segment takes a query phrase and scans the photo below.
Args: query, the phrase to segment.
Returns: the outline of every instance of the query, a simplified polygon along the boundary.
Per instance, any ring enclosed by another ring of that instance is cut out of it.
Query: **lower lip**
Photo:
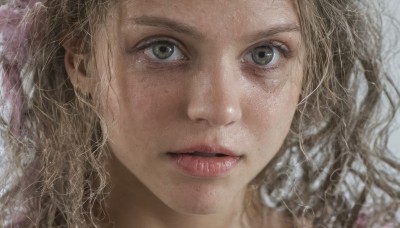
[[[195,156],[186,154],[168,154],[171,158],[178,167],[186,173],[192,176],[199,177],[218,177],[228,173],[230,171],[239,163],[240,157],[234,156],[210,157]]]

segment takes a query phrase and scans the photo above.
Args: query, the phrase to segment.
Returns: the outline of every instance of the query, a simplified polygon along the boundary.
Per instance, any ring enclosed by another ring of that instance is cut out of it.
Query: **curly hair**
[[[264,194],[274,199],[274,206],[282,208],[291,214],[311,217],[315,227],[353,227],[357,220],[367,209],[364,205],[374,205],[374,218],[369,219],[367,226],[395,222],[394,214],[398,211],[400,201],[399,180],[393,177],[400,172],[400,165],[387,147],[390,124],[394,117],[398,108],[399,90],[384,69],[380,14],[378,6],[369,1],[345,0],[334,1],[321,0],[297,2],[304,42],[307,49],[305,76],[302,93],[302,100],[299,104],[292,126],[292,130],[288,136],[285,144],[275,162],[270,164],[262,182]],[[275,186],[286,188],[284,192]]]
[[[300,21],[303,43],[306,47],[304,77],[301,97],[289,134],[277,155],[253,181],[248,196],[251,203],[248,213],[260,216],[264,207],[274,208],[299,221],[311,221],[315,227],[353,227],[366,212],[373,213],[367,221],[368,225],[395,223],[395,215],[400,203],[400,180],[394,177],[400,172],[400,166],[386,146],[391,122],[399,105],[400,93],[385,70],[383,62],[381,24],[376,5],[371,1],[351,0],[306,0],[295,1]],[[0,21],[3,37],[1,57],[3,87],[2,91],[3,105],[7,110],[0,122],[2,136],[5,140],[6,161],[7,165],[5,174],[0,181],[0,189],[6,189],[0,196],[0,223],[5,226],[40,227],[100,227],[107,216],[105,200],[109,192],[110,181],[106,168],[107,161],[110,153],[107,148],[107,134],[101,130],[102,118],[98,111],[99,101],[74,89],[63,66],[66,43],[76,53],[92,57],[97,44],[91,39],[106,20],[107,13],[116,1],[102,0],[9,0],[0,9]]]

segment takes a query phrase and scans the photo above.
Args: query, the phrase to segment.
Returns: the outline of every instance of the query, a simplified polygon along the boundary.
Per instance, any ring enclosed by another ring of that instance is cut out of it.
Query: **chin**
[[[214,214],[218,212],[223,210],[232,205],[233,200],[228,200],[233,198],[231,197],[227,197],[229,193],[222,191],[207,189],[208,191],[199,187],[192,191],[178,192],[171,197],[170,196],[168,200],[164,200],[164,203],[173,210],[182,214],[201,215]]]
[[[194,202],[190,204],[186,203],[177,205],[171,205],[170,208],[177,212],[184,214],[193,215],[206,215],[213,214],[217,213],[223,209],[224,208],[220,206],[219,207],[217,202],[209,203],[204,203]]]

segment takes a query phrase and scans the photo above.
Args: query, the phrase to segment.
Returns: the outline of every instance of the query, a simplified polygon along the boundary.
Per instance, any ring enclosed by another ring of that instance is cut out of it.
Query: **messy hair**
[[[302,0],[296,2],[305,49],[303,86],[300,101],[292,123],[291,130],[278,154],[254,180],[250,186],[254,189],[249,196],[255,207],[248,210],[261,215],[260,210],[269,207],[281,211],[299,221],[311,221],[315,227],[353,227],[365,213],[370,213],[365,225],[383,224],[395,221],[395,212],[399,207],[400,180],[392,178],[400,173],[400,165],[386,147],[391,121],[399,104],[399,92],[385,70],[382,57],[381,21],[376,17],[378,7],[365,0]],[[110,181],[105,167],[109,156],[106,133],[102,132],[102,119],[98,111],[99,101],[89,94],[83,94],[74,88],[67,75],[64,64],[65,47],[94,60],[95,44],[91,38],[105,22],[107,14],[116,2],[109,0],[9,0],[7,6],[0,7],[3,40],[1,53],[3,105],[7,110],[0,122],[1,137],[5,140],[6,172],[0,183],[0,189],[5,189],[0,196],[0,223],[5,226],[38,227],[101,227],[107,216],[104,203],[109,191]]]
[[[267,204],[282,210],[295,217],[311,218],[315,227],[352,227],[357,224],[367,227],[386,224],[397,224],[395,214],[399,212],[400,194],[400,180],[394,177],[400,173],[400,164],[387,147],[391,124],[399,105],[399,90],[384,69],[381,18],[378,6],[369,1],[345,0],[334,1],[320,0],[297,2],[303,40],[306,50],[304,81],[300,102],[293,121],[291,130],[280,153],[265,171],[264,175],[258,183],[261,187],[261,193]]]

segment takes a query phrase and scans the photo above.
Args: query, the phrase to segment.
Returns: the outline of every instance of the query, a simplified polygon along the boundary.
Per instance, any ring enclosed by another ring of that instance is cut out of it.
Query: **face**
[[[231,206],[236,199],[241,199],[246,186],[270,161],[280,148],[289,130],[298,101],[301,87],[303,53],[297,15],[292,1],[278,0],[222,0],[214,1],[176,0],[172,1],[154,0],[121,0],[110,13],[108,21],[94,37],[96,44],[96,64],[100,77],[102,112],[106,123],[103,127],[109,138],[109,145],[115,158],[125,171],[115,175],[124,175],[120,179],[136,178],[143,186],[161,202],[173,210],[186,213],[204,214],[213,213]]]

